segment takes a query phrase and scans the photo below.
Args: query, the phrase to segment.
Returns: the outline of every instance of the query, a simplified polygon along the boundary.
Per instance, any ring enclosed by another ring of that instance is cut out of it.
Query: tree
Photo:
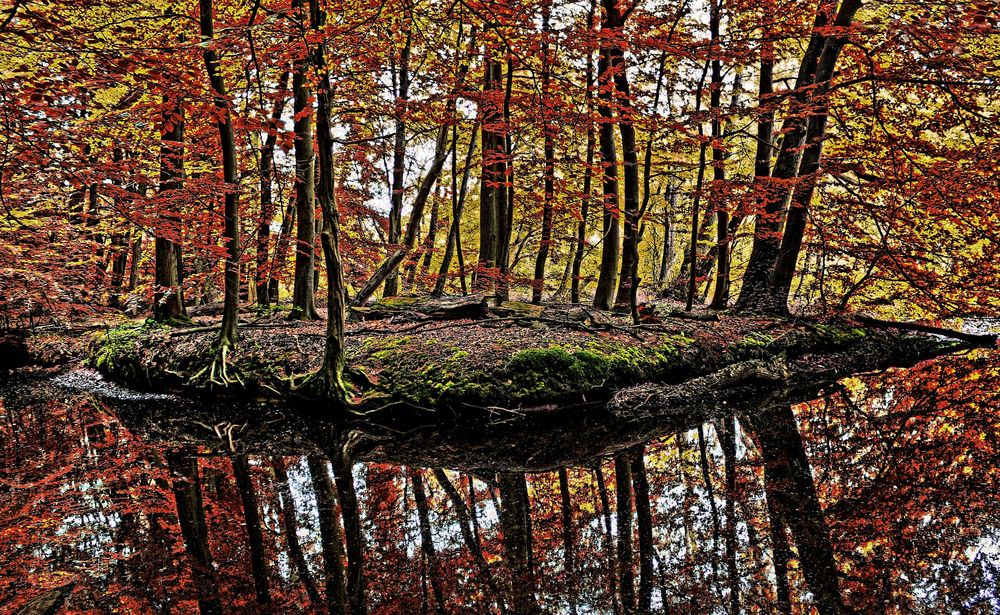
[[[218,341],[224,380],[226,355],[237,345],[237,328],[240,278],[239,195],[236,149],[231,110],[224,81],[219,65],[219,57],[213,45],[214,29],[213,0],[199,0],[199,22],[204,49],[203,57],[213,96],[213,100],[218,116],[216,122],[220,144],[225,192],[224,199],[224,237],[226,248],[223,318]]]

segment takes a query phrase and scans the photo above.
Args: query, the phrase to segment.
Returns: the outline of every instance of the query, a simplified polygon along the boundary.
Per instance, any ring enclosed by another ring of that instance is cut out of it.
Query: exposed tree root
[[[238,385],[245,388],[245,382],[237,370],[230,375],[227,367],[230,345],[223,343],[218,348],[212,361],[189,379],[189,384],[200,386],[205,384],[223,387],[228,387]]]

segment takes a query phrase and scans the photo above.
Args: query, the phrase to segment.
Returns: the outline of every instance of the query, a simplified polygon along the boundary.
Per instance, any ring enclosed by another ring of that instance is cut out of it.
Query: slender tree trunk
[[[297,203],[297,196],[292,196],[285,209],[282,220],[282,224],[275,242],[275,249],[272,263],[269,269],[268,292],[270,296],[270,301],[276,303],[279,299],[279,292],[280,288],[279,275],[284,269],[287,261],[291,230],[295,223]]]
[[[575,532],[573,524],[573,516],[572,503],[567,468],[559,468],[558,475],[560,488],[561,518],[562,526],[566,590],[570,603],[570,613],[576,615],[577,587],[578,580],[576,577]]]
[[[334,488],[325,462],[319,458],[309,457],[308,463],[318,510],[321,546],[324,560],[325,588],[327,607],[332,614],[345,615],[349,613],[344,581],[343,556],[343,547],[340,524],[337,515],[337,505]]]
[[[629,81],[621,39],[626,17],[615,0],[602,0],[605,19],[601,30],[608,30],[608,34],[618,39],[607,48],[618,111],[618,127],[622,144],[624,204],[624,226],[617,294],[614,302],[618,307],[631,304],[632,283],[638,252],[640,194],[638,155]]]
[[[652,598],[654,582],[654,570],[653,566],[654,554],[652,514],[650,508],[650,498],[649,487],[644,458],[644,449],[641,445],[633,451],[630,460],[630,465],[635,501],[636,521],[639,541],[639,568],[640,576],[637,600],[639,614],[650,613],[652,608]]]
[[[307,56],[296,62],[293,78],[296,184],[296,243],[291,318],[307,320],[318,318],[315,303],[316,183],[316,158],[314,146],[313,97],[310,72],[315,69],[315,51],[311,49]]]
[[[323,393],[330,398],[341,401],[346,397],[346,388],[342,379],[345,362],[344,334],[347,294],[340,251],[340,218],[335,193],[335,178],[333,158],[333,141],[331,121],[330,78],[326,64],[325,43],[319,42],[313,51],[313,63],[318,77],[316,122],[319,176],[317,196],[323,216],[324,225],[321,240],[325,262],[327,289],[327,321],[323,362],[319,375],[319,384]],[[312,29],[318,31],[324,28],[326,16],[318,0],[309,0]]]
[[[442,125],[439,129],[435,147],[434,160],[431,167],[422,182],[413,204],[402,246],[386,258],[352,299],[352,305],[359,306],[366,302],[389,275],[395,272],[417,242],[417,237],[424,208],[434,185],[438,179],[448,153],[448,125]]]
[[[271,115],[268,136],[262,146],[259,165],[260,185],[260,208],[257,233],[255,284],[256,288],[257,302],[263,307],[270,306],[270,295],[267,288],[271,275],[268,269],[270,241],[270,230],[275,212],[275,206],[273,198],[273,180],[274,154],[278,131],[281,126],[281,117],[286,106],[288,81],[290,73],[286,70],[279,77],[278,92]]]
[[[280,499],[281,515],[285,539],[289,558],[295,567],[296,573],[313,605],[318,607],[322,602],[298,539],[298,522],[296,514],[295,502],[289,484],[284,460],[276,456],[272,465],[275,475]]]
[[[230,105],[217,53],[212,42],[214,34],[213,0],[199,0],[200,14],[199,20],[203,47],[203,56],[206,69],[213,92],[213,102],[218,113],[217,128],[219,133],[225,186],[224,209],[224,236],[226,248],[224,287],[224,308],[218,344],[224,355],[227,349],[234,349],[238,339],[237,328],[240,279],[239,194],[238,169]]]
[[[677,191],[672,185],[668,185],[663,214],[662,224],[663,232],[663,249],[657,279],[657,286],[662,289],[670,272],[673,259],[673,235],[671,219],[677,208]]]
[[[788,541],[786,526],[780,514],[773,490],[765,489],[766,500],[770,524],[770,535],[772,551],[772,560],[775,576],[776,611],[782,615],[791,615],[792,611],[791,600],[791,594],[788,575],[789,563],[792,557]]]
[[[722,540],[721,535],[721,520],[716,501],[715,492],[707,452],[707,444],[703,425],[699,425],[698,432],[699,455],[702,478],[710,506],[712,522],[712,542],[711,563],[713,575],[712,583],[719,590],[719,570],[718,553],[719,545]]]
[[[701,203],[701,193],[703,188],[706,163],[707,143],[702,141],[699,157],[699,165],[694,196],[692,206],[690,243],[687,261],[689,269],[688,286],[686,297],[686,310],[689,311],[693,309],[694,298],[696,290],[699,273],[697,265],[698,261],[698,248],[702,233],[699,232],[699,222]],[[703,129],[699,123],[699,132]]]
[[[793,179],[797,176],[801,158],[801,149],[806,137],[807,127],[805,107],[809,105],[818,62],[827,38],[824,32],[836,8],[837,0],[819,0],[812,35],[800,63],[795,89],[791,98],[792,107],[783,123],[781,133],[783,137],[771,175],[775,180],[784,181]],[[768,187],[762,191],[762,201],[756,213],[752,251],[743,279],[741,291],[736,307],[740,310],[774,310],[775,306],[770,305],[773,298],[770,288],[771,273],[780,248],[781,236],[781,213],[788,196],[787,189],[777,187],[777,182],[766,182]]]
[[[436,612],[440,615],[444,615],[446,612],[443,591],[441,587],[441,573],[436,550],[434,546],[429,517],[428,507],[422,474],[419,468],[411,471],[414,493],[418,516],[421,539],[421,548],[427,563],[428,574],[436,605]]]
[[[532,303],[541,303],[545,282],[545,271],[552,240],[554,188],[555,148],[554,144],[557,128],[550,119],[551,95],[551,73],[550,40],[553,35],[550,23],[551,0],[544,0],[542,7],[542,36],[541,51],[542,55],[541,94],[541,118],[543,138],[544,174],[544,190],[541,235],[535,266],[532,290]]]
[[[405,186],[406,138],[406,116],[409,99],[410,76],[409,71],[412,37],[412,15],[408,15],[406,32],[403,45],[399,52],[398,80],[395,93],[396,99],[392,177],[390,201],[389,228],[388,241],[394,251],[399,243],[402,235],[402,220],[403,198]],[[384,296],[388,297],[398,295],[398,274],[394,270],[385,281]]]
[[[127,292],[131,293],[137,288],[143,251],[143,246],[144,236],[142,232],[136,232],[133,237],[130,250],[130,255]]]
[[[715,288],[710,306],[714,310],[721,310],[727,307],[729,296],[730,275],[729,236],[730,215],[723,190],[725,179],[725,163],[726,153],[722,141],[723,137],[721,112],[722,64],[719,55],[719,46],[722,6],[723,0],[711,0],[710,28],[712,45],[710,106],[712,122],[711,126],[712,136],[713,183],[710,195],[717,216],[716,257],[716,271]]]
[[[512,262],[510,255],[514,215],[515,193],[515,180],[513,146],[513,136],[511,130],[511,105],[513,93],[514,53],[505,41],[507,57],[504,94],[503,110],[504,134],[503,138],[505,171],[505,206],[501,222],[502,238],[499,248],[500,260],[499,264],[500,282],[497,291],[497,299],[499,303],[509,298],[510,271]],[[522,243],[517,250],[524,248]],[[519,260],[515,256],[514,263]]]
[[[503,67],[495,49],[499,43],[487,34],[484,53],[484,77],[479,111],[481,132],[482,167],[480,193],[480,246],[474,288],[478,290],[494,289],[500,292],[502,263],[506,248],[504,244],[508,235],[507,216],[507,160],[503,106],[500,99],[503,79]],[[484,28],[484,34],[496,28],[496,24],[487,24]]]
[[[633,517],[632,504],[633,506],[631,471],[629,460],[623,452],[615,457],[616,494],[617,554],[618,576],[622,608],[625,613],[633,613],[636,607],[634,580],[632,535]]]
[[[201,484],[197,458],[178,451],[169,451],[166,456],[168,467],[172,476],[172,485],[177,511],[177,516],[192,571],[193,581],[202,615],[217,615],[222,613],[218,582],[209,545],[207,525],[205,520]]]
[[[601,513],[604,520],[604,537],[607,548],[607,560],[608,564],[606,577],[609,582],[610,595],[612,600],[613,611],[616,615],[621,612],[618,599],[617,582],[617,560],[615,542],[612,531],[612,522],[609,496],[601,467],[598,465],[595,469],[595,475],[601,507]]]
[[[461,221],[466,200],[468,183],[475,147],[478,123],[474,123],[472,132],[466,154],[462,177],[460,190],[456,190],[457,186],[457,166],[456,153],[457,139],[457,124],[453,126],[452,161],[452,219],[446,248],[432,296],[438,297],[443,296],[452,260],[456,252],[458,252],[460,283],[464,295],[466,291],[464,260],[461,251]]]
[[[493,600],[502,612],[506,612],[502,595],[491,573],[477,536],[474,511],[470,511],[459,493],[442,469],[434,469],[434,476],[451,501],[459,520],[459,526],[467,549],[472,553],[480,579],[485,585]]]
[[[736,521],[736,421],[735,416],[725,417],[719,424],[718,428],[724,456],[726,489],[726,530],[725,537],[727,572],[730,588],[730,615],[738,615],[740,611],[740,580],[738,566],[738,549]]]
[[[621,227],[620,222],[617,158],[612,107],[613,103],[610,50],[602,46],[598,66],[598,109],[601,120],[599,136],[602,165],[604,170],[603,189],[603,232],[602,255],[597,288],[595,293],[594,307],[600,309],[610,309],[614,298],[615,280],[620,260]],[[608,28],[606,22],[602,22],[602,32]]]
[[[347,561],[347,595],[349,611],[352,615],[362,615],[367,612],[367,601],[364,572],[364,539],[359,506],[355,489],[351,461],[345,448],[338,451],[328,451],[334,471],[334,477],[344,525]]]
[[[390,254],[357,293],[352,301],[352,305],[357,306],[363,305],[389,276],[393,274],[416,244],[419,227],[425,205],[439,177],[449,153],[449,128],[447,124],[442,124],[438,131],[432,163],[421,183],[413,203],[409,220],[403,240],[403,245]],[[455,99],[469,69],[470,54],[465,63],[459,68],[456,87],[446,106],[446,116],[454,117],[456,106]],[[475,49],[475,30],[470,41],[470,49]],[[460,238],[456,236],[456,245],[460,246]]]
[[[499,473],[497,477],[501,496],[500,519],[506,555],[512,578],[512,592],[509,604],[512,615],[525,615],[541,613],[536,597],[535,580],[531,564],[533,558],[532,554],[530,522],[530,506],[525,475],[518,473]]]
[[[257,604],[263,611],[269,611],[271,607],[271,598],[269,576],[267,565],[267,556],[264,543],[263,532],[256,493],[253,485],[249,463],[245,455],[234,455],[232,459],[233,470],[242,505],[244,518],[248,536],[252,575],[254,582]]]
[[[847,35],[828,37],[818,61],[811,101],[815,108],[808,121],[805,145],[798,174],[800,181],[793,191],[791,203],[785,217],[784,231],[771,278],[772,298],[770,304],[780,311],[787,310],[788,297],[802,244],[808,217],[808,210],[821,173],[821,161],[829,114],[829,103],[828,98],[835,69],[840,53],[847,41]],[[833,26],[842,32],[849,28],[862,4],[862,0],[843,0]]]
[[[593,53],[588,41],[585,75],[586,86],[585,95],[585,107],[587,131],[586,159],[585,163],[580,213],[580,218],[577,225],[577,235],[572,268],[571,295],[571,302],[578,305],[581,301],[580,292],[582,263],[586,246],[586,237],[591,196],[591,189],[596,143],[596,134],[593,117],[593,91],[594,85],[593,62]],[[596,0],[591,0],[587,20],[587,28],[588,34],[593,35],[596,7]]]
[[[790,528],[797,547],[801,569],[821,615],[853,612],[843,604],[838,584],[839,574],[832,545],[814,482],[810,465],[791,407],[786,404],[763,409],[750,415],[750,421],[757,438],[764,464],[765,486],[781,521]]]
[[[438,188],[435,192],[434,196],[431,200],[431,211],[428,230],[423,242],[421,250],[423,254],[423,259],[419,274],[422,278],[426,276],[431,264],[436,241],[437,228],[439,224],[439,214],[440,204],[443,197],[441,193],[440,184],[438,184]]]
[[[168,227],[167,233],[158,228],[155,237],[155,268],[153,310],[154,318],[161,321],[169,321],[185,315],[180,265],[182,256],[180,240],[182,236],[182,220],[175,206],[170,206],[163,216],[164,226]],[[165,112],[160,149],[159,193],[164,196],[182,187],[185,178],[184,157],[184,135],[185,131],[183,109],[180,101],[175,101],[170,110]]]

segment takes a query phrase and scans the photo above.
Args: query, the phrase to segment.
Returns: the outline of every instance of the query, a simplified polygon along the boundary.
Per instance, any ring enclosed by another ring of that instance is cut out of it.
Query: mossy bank
[[[716,323],[665,317],[654,325],[633,328],[624,319],[593,327],[532,316],[521,319],[493,318],[399,324],[359,322],[349,325],[346,343],[352,411],[393,406],[442,411],[509,409],[542,411],[582,403],[601,403],[619,390],[646,383],[675,384],[716,372],[729,365],[752,360],[815,361],[817,373],[824,373],[823,355],[837,354],[837,374],[850,372],[856,357],[858,371],[882,365],[896,356],[907,363],[957,348],[955,343],[841,322],[797,322],[759,317],[724,317]],[[216,334],[211,326],[173,327],[147,321],[126,324],[106,331],[88,361],[111,380],[135,387],[202,395],[250,397],[294,404],[329,417],[349,408],[343,403],[310,395],[307,378],[322,362],[323,324],[295,323],[276,318],[243,325],[238,349],[229,356],[229,373],[238,375],[238,384],[221,387],[199,374],[212,359],[212,344]]]

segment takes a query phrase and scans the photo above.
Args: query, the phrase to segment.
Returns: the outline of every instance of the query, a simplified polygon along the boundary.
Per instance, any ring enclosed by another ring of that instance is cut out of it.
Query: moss
[[[150,336],[158,331],[170,328],[168,324],[163,323],[150,319],[140,323],[128,323],[109,329],[95,347],[94,351],[88,359],[87,364],[107,375],[113,375],[131,381],[135,380],[138,375],[138,362],[135,356],[135,346],[137,342]]]
[[[804,329],[788,331],[776,337],[760,332],[752,332],[730,346],[728,352],[730,359],[735,361],[772,356],[796,357],[815,352],[823,352],[844,349],[865,340],[869,333],[865,329],[834,324],[813,323]]]
[[[767,350],[777,340],[774,336],[761,332],[755,332],[750,333],[739,340],[731,344],[728,349],[728,353],[733,361],[739,361],[762,357],[767,354]]]
[[[864,329],[857,327],[849,327],[837,325],[829,325],[817,323],[812,325],[812,328],[830,342],[840,346],[847,345],[861,340],[865,338],[868,332]]]
[[[398,308],[418,306],[423,304],[424,300],[419,297],[414,297],[396,296],[394,297],[384,298],[376,302],[372,307],[379,307]]]
[[[292,310],[292,306],[285,304],[272,304],[265,306],[257,305],[254,309],[255,316],[259,318],[265,318],[289,314]]]
[[[656,345],[642,346],[594,341],[582,347],[553,345],[515,351],[506,363],[487,369],[479,366],[474,355],[458,347],[451,347],[452,354],[443,358],[437,341],[406,338],[365,340],[351,363],[367,369],[373,362],[378,373],[373,395],[404,401],[423,406],[514,406],[552,402],[577,397],[598,389],[607,390],[652,379],[660,380],[685,363],[680,358],[680,349],[693,341],[689,337],[663,337]]]
[[[418,344],[414,344],[407,338],[387,343],[379,350],[369,355],[381,363],[382,368],[374,392],[378,396],[386,396],[420,405],[433,405],[452,394],[454,389],[468,383],[468,377],[465,373],[468,353],[463,351],[457,351],[446,359],[436,359],[422,350]]]

